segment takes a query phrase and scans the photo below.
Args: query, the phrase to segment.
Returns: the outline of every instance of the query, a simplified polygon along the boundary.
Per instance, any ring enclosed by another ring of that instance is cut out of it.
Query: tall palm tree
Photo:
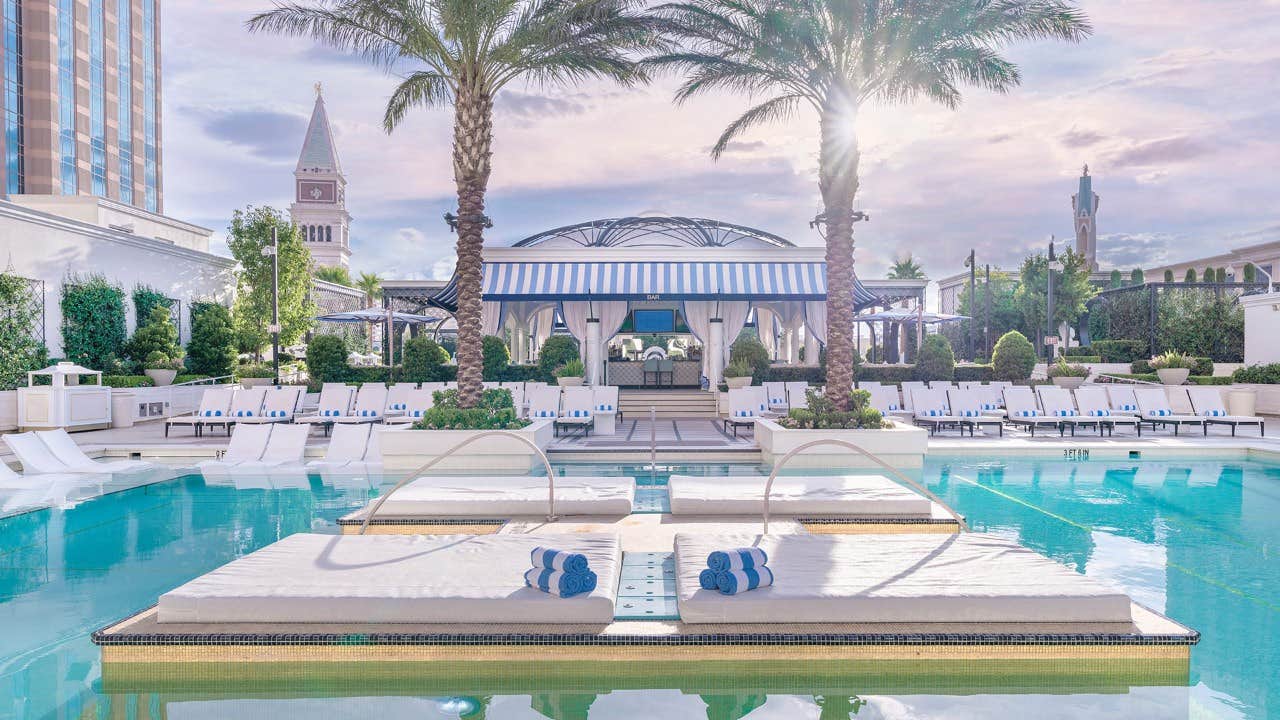
[[[905,257],[895,260],[888,273],[886,278],[895,280],[918,279],[925,279],[926,277],[921,265],[915,261],[913,255],[909,253]]]
[[[485,213],[485,198],[491,170],[494,103],[502,89],[516,80],[540,86],[569,84],[599,77],[630,85],[645,78],[630,54],[654,46],[653,20],[642,12],[642,0],[313,0],[309,2],[277,1],[275,9],[255,16],[248,23],[251,30],[306,37],[361,56],[390,70],[408,70],[388,101],[383,120],[385,130],[392,132],[415,106],[454,108],[453,169],[458,201],[456,217],[449,217],[457,232],[458,324],[458,377],[461,405],[474,406],[482,393],[481,288],[483,230],[491,224]]]
[[[372,307],[378,298],[382,296],[381,283],[381,279],[379,275],[375,273],[361,272],[354,284],[355,288],[365,293],[366,307]]]
[[[859,185],[859,147],[855,124],[859,111],[871,102],[907,102],[923,97],[953,108],[960,104],[962,83],[1005,93],[1021,82],[1019,69],[998,52],[1015,40],[1052,38],[1078,42],[1092,32],[1086,16],[1067,0],[685,0],[654,8],[666,34],[682,43],[679,50],[656,55],[646,62],[684,72],[687,77],[676,93],[677,103],[707,93],[729,90],[764,99],[726,127],[711,152],[717,159],[735,138],[757,125],[789,119],[805,107],[817,113],[820,127],[819,186],[825,208],[817,220],[825,224],[828,296],[828,395],[846,407],[853,380],[853,224],[859,217],[852,208]]]

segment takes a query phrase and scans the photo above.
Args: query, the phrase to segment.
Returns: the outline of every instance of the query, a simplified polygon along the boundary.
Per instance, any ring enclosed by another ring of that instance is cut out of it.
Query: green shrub
[[[160,307],[169,312],[173,301],[159,291],[146,285],[136,285],[131,295],[134,307],[136,327],[140,328],[152,320],[154,308]]]
[[[307,347],[307,364],[310,378],[321,383],[330,382],[346,382],[351,375],[350,368],[347,363],[348,352],[342,338],[335,335],[321,334],[313,337]]]
[[[1190,374],[1200,376],[1212,376],[1214,372],[1214,362],[1211,358],[1203,357],[1193,357],[1194,363]]]
[[[812,385],[825,385],[825,367],[773,365],[769,369],[762,380],[770,382],[807,382]]]
[[[127,388],[150,387],[155,383],[148,377],[144,375],[104,375],[102,377],[102,385],[114,388]]]
[[[781,426],[793,429],[880,429],[888,426],[881,413],[869,405],[870,393],[862,390],[853,390],[850,395],[850,409],[846,411],[839,410],[831,399],[811,388],[807,394],[809,408],[792,410],[788,415],[778,421]]]
[[[730,347],[730,365],[740,363],[751,369],[749,373],[755,382],[760,382],[769,370],[771,363],[768,350],[764,346],[754,335],[741,334]]]
[[[270,378],[274,378],[275,374],[273,366],[265,363],[252,363],[239,366],[236,370],[236,374],[237,378],[248,378],[253,379]]]
[[[1169,283],[1174,282],[1174,275],[1172,269],[1168,269],[1164,271],[1164,282]]]
[[[179,384],[209,379],[211,376],[201,374],[189,373],[181,373],[175,376],[174,383]]]
[[[47,362],[47,349],[38,340],[37,330],[43,322],[43,305],[38,295],[32,293],[28,281],[24,278],[6,273],[0,273],[0,390],[8,390],[25,385],[26,372],[44,367]]]
[[[64,356],[68,360],[96,370],[102,370],[112,358],[122,357],[127,336],[123,290],[100,275],[92,275],[87,277],[71,276],[64,281],[60,305],[62,316],[61,330]]]
[[[916,373],[915,366],[897,366],[869,367],[864,365],[856,368],[856,380],[861,381],[873,381],[888,385],[898,385],[906,381],[914,381]]]
[[[374,366],[348,366],[346,373],[346,382],[361,385],[368,383],[375,383],[387,384],[392,378],[392,368],[384,365]]]
[[[1154,370],[1167,369],[1186,369],[1191,370],[1195,368],[1197,364],[1197,359],[1174,350],[1170,350],[1150,360],[1148,366]]]
[[[1148,348],[1147,343],[1135,340],[1113,339],[1115,340],[1094,340],[1086,350],[1102,358],[1102,362],[1111,363],[1130,363],[1135,360],[1142,359],[1146,356]]]
[[[1219,386],[1231,385],[1233,380],[1230,376],[1203,376],[1193,375],[1188,378],[1189,382],[1196,385]]]
[[[1230,377],[1234,382],[1252,384],[1280,384],[1280,362],[1262,365],[1254,365],[1237,369]]]
[[[731,377],[735,378],[748,377],[752,376],[752,368],[746,362],[740,361],[735,361],[727,365],[723,371],[724,377]]]
[[[994,377],[993,365],[987,364],[980,364],[978,365],[957,365],[955,368],[955,381],[960,382],[990,382]]]
[[[575,359],[563,365],[555,370],[554,374],[556,378],[580,378],[585,376],[585,368],[582,362]]]
[[[178,342],[178,332],[171,319],[169,308],[162,305],[154,305],[146,322],[137,329],[124,348],[126,356],[136,363],[145,364],[149,367],[157,363],[167,363],[181,359],[184,354]]]
[[[431,339],[420,336],[405,341],[403,349],[403,372],[401,379],[407,382],[439,382],[443,373],[442,368],[449,360],[449,354]]]
[[[484,390],[478,406],[465,409],[459,407],[459,392],[453,389],[434,392],[434,405],[414,427],[418,429],[452,429],[475,430],[518,429],[528,426],[529,422],[518,419],[511,392],[506,389],[497,388]]]
[[[945,336],[937,333],[925,336],[922,348],[918,354],[916,366],[916,379],[922,381],[951,381],[954,377],[955,359],[950,343]]]
[[[487,381],[498,381],[510,360],[510,354],[505,342],[501,338],[494,336],[484,336],[482,340],[482,367],[483,379]]]
[[[998,381],[1020,381],[1029,379],[1037,360],[1036,352],[1030,341],[1018,331],[1008,331],[998,340],[993,350],[992,361],[994,379]]]
[[[233,374],[236,358],[234,323],[229,310],[220,304],[208,302],[194,303],[191,309],[191,336],[187,349],[187,364],[192,373],[218,377]]]
[[[573,360],[580,360],[579,348],[577,343],[571,336],[563,335],[549,337],[543,345],[539,358],[540,380],[549,382],[553,380],[555,369]],[[488,364],[486,360],[486,379],[488,379]],[[502,366],[506,366],[505,359]]]
[[[1057,362],[1050,365],[1047,370],[1047,374],[1049,378],[1084,378],[1088,377],[1090,373],[1089,369],[1081,365],[1067,363],[1065,358],[1059,358]]]
[[[1076,363],[1099,363],[1103,362],[1101,356],[1093,355],[1068,355],[1064,354],[1059,357],[1070,360]]]

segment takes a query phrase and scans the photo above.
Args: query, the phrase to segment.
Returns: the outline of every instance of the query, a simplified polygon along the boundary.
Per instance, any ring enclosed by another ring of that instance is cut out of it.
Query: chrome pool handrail
[[[545,467],[548,479],[548,507],[547,522],[553,522],[557,519],[554,512],[554,471],[545,452],[524,435],[506,430],[494,430],[483,432],[465,439],[460,443],[440,454],[410,473],[394,485],[389,491],[378,498],[363,519],[358,535],[364,535],[373,517],[390,496],[409,482],[463,448],[476,441],[489,437],[506,437],[520,441],[533,450]]]
[[[957,522],[962,532],[970,531],[967,523],[961,515],[921,484],[912,479],[877,456],[861,447],[849,441],[831,438],[808,441],[786,453],[775,465],[766,482],[764,491],[763,534],[768,534],[770,514],[770,496],[772,485],[779,472],[791,458],[803,451],[813,447],[828,445],[838,446],[853,450],[874,462],[945,509]]]

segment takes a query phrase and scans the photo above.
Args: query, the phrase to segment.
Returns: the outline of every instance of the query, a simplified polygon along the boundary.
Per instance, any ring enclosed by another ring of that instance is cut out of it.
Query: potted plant
[[[1091,373],[1088,368],[1081,365],[1068,364],[1064,357],[1059,357],[1058,361],[1047,369],[1047,374],[1056,386],[1071,390],[1079,388]]]
[[[1186,382],[1195,363],[1195,359],[1180,352],[1171,350],[1152,359],[1149,363],[1152,369],[1154,369],[1161,382],[1166,385],[1181,385]]]
[[[556,369],[553,373],[557,380],[558,386],[565,387],[580,386],[584,383],[585,369],[581,360],[576,359],[568,362]]]
[[[744,361],[734,361],[727,366],[724,371],[724,380],[728,389],[737,389],[747,387],[751,385],[753,378],[751,369]]]
[[[153,381],[155,386],[167,386],[172,384],[179,371],[183,368],[181,357],[171,357],[160,351],[153,351],[147,357],[144,364],[144,374]]]
[[[271,384],[274,380],[275,374],[272,366],[260,363],[241,365],[237,370],[236,374],[239,379],[242,386],[246,388]]]

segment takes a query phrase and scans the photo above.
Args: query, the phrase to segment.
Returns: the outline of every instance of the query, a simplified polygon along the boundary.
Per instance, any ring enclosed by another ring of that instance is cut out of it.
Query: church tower
[[[342,172],[324,102],[321,85],[317,82],[315,104],[295,172],[295,201],[290,207],[291,220],[299,229],[316,265],[349,267],[351,251],[349,229],[351,219],[345,207],[345,178]]]
[[[1072,204],[1075,216],[1074,221],[1076,237],[1075,251],[1086,258],[1089,271],[1096,272],[1099,268],[1096,258],[1097,246],[1097,235],[1096,216],[1101,197],[1092,191],[1092,181],[1087,163],[1083,169],[1083,173],[1079,180],[1079,189],[1077,194],[1072,196]]]

